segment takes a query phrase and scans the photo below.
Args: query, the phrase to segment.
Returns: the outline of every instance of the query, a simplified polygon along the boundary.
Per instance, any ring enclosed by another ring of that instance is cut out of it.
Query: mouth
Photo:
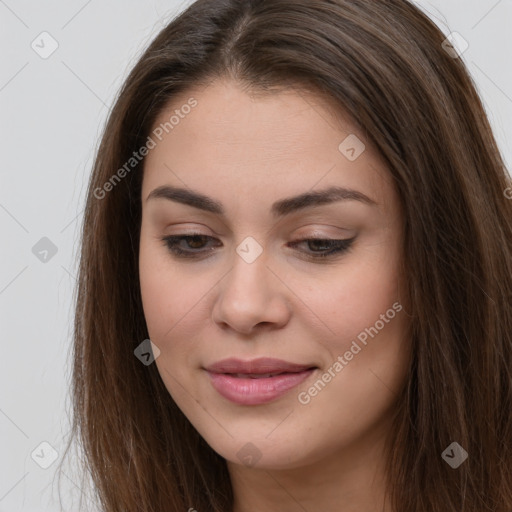
[[[312,364],[299,364],[271,358],[262,358],[249,361],[243,361],[236,359],[225,359],[205,368],[209,376],[213,388],[222,396],[232,402],[242,405],[256,405],[270,402],[280,397],[309,378],[318,368]]]
[[[225,373],[225,375],[230,375],[237,378],[252,378],[250,379],[268,378],[273,377],[290,373],[300,373],[298,372],[281,372],[277,373],[267,373],[263,374],[251,373],[252,374],[237,373],[235,374]]]

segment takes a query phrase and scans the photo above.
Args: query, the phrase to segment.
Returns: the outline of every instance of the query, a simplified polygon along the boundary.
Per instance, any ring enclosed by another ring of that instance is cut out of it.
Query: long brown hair
[[[416,7],[405,0],[198,0],[167,25],[156,37],[127,77],[107,121],[91,175],[84,217],[74,332],[72,390],[74,412],[71,442],[76,436],[83,452],[83,464],[93,482],[102,511],[203,511],[231,512],[233,495],[225,461],[207,445],[170,397],[154,364],[145,367],[134,355],[134,349],[148,337],[139,290],[138,257],[141,212],[140,195],[144,159],[126,167],[134,152],[146,144],[156,117],[178,92],[228,76],[249,90],[271,94],[279,88],[304,87],[333,99],[364,131],[389,167],[404,210],[403,270],[406,280],[412,359],[404,392],[399,396],[388,470],[389,489],[396,512],[482,512],[512,512],[512,201],[506,197],[510,181],[481,102],[462,60],[446,52],[442,44],[446,36]],[[468,459],[455,470],[440,455],[454,441],[468,452]]]

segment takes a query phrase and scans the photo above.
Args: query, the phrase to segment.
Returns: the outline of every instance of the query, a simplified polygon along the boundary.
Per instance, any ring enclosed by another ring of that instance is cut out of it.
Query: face
[[[370,141],[324,99],[296,90],[251,97],[231,81],[217,81],[204,88],[191,90],[174,100],[155,122],[152,138],[156,144],[146,157],[141,198],[140,282],[144,311],[150,338],[160,351],[155,363],[171,396],[207,443],[230,463],[276,469],[299,468],[384,436],[398,391],[403,386],[409,358],[399,284],[403,217],[391,178]]]

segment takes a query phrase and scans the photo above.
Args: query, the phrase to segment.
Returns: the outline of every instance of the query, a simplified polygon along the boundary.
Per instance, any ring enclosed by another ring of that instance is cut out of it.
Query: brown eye
[[[214,247],[208,247],[208,242],[216,240],[215,238],[201,234],[189,234],[185,235],[173,235],[162,238],[163,243],[173,255],[180,258],[196,258],[204,256],[208,253],[213,251]],[[303,244],[307,244],[308,250],[300,250],[300,252],[313,259],[334,257],[348,251],[356,237],[349,239],[325,239],[315,238],[299,240],[289,244],[292,248]],[[216,246],[223,245],[218,240]]]
[[[204,250],[203,249],[209,240],[215,240],[214,238],[206,235],[198,234],[191,234],[189,235],[175,235],[161,238],[165,245],[172,254],[178,257],[188,257],[192,258],[203,255],[208,252],[212,249]]]
[[[299,240],[290,244],[293,247],[306,242],[310,252],[305,251],[307,255],[313,258],[325,258],[339,254],[341,254],[349,250],[356,237],[349,239],[322,239],[316,238]]]

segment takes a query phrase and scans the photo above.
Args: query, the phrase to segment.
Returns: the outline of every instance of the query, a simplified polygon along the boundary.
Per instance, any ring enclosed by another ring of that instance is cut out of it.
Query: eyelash
[[[326,249],[327,252],[319,252],[307,253],[306,256],[315,260],[333,258],[349,251],[356,237],[349,239],[333,239],[313,238],[298,240],[291,243],[292,247],[304,242],[323,242],[327,245],[334,245],[333,249]],[[185,235],[175,235],[164,237],[161,240],[170,252],[176,257],[181,258],[196,259],[209,252],[208,250],[192,251],[183,250],[176,245],[183,240],[189,240],[196,238],[212,240],[215,238],[209,236],[197,233],[193,233]]]

